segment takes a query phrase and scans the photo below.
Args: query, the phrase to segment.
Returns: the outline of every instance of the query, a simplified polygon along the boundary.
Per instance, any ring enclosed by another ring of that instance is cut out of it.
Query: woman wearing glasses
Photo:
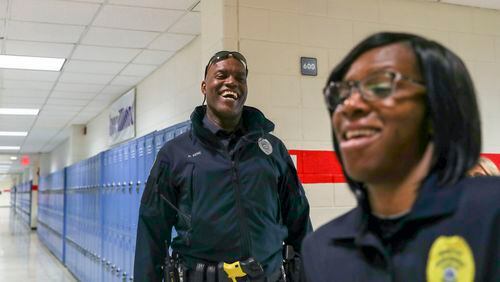
[[[462,61],[448,49],[437,43],[415,35],[396,33],[379,33],[369,37],[356,46],[331,73],[324,93],[331,120],[335,152],[341,163],[348,183],[358,200],[358,207],[320,228],[304,241],[302,251],[306,281],[500,281],[500,178],[465,178],[467,171],[474,166],[479,156],[481,143],[480,119],[473,85],[467,70]]]

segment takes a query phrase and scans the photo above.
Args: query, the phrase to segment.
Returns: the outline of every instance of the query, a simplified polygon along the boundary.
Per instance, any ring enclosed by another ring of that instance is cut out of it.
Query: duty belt
[[[282,270],[281,268],[273,274],[266,276],[264,271],[262,265],[252,258],[250,258],[244,261],[239,261],[232,263],[226,263],[222,262],[217,264],[211,264],[197,263],[195,269],[186,271],[187,276],[185,281],[190,282],[235,282],[240,281],[263,282],[274,282],[279,281],[282,276]]]

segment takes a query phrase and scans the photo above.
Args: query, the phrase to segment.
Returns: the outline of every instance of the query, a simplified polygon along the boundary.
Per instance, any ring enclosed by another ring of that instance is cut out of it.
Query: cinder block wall
[[[500,122],[500,79],[500,11],[445,4],[430,1],[400,0],[226,0],[226,6],[233,7],[238,19],[236,29],[227,37],[237,37],[240,50],[248,59],[250,72],[248,104],[262,109],[276,124],[275,134],[283,139],[289,149],[308,150],[331,150],[330,126],[321,92],[329,72],[355,44],[370,34],[379,31],[400,31],[416,33],[438,41],[452,49],[464,60],[472,74],[478,90],[483,122],[483,153],[500,153],[500,131],[494,130]],[[304,185],[311,204],[313,225],[317,227],[354,207],[356,203],[345,183],[311,183]],[[300,76],[299,60],[301,56],[316,57],[318,61],[318,77]]]

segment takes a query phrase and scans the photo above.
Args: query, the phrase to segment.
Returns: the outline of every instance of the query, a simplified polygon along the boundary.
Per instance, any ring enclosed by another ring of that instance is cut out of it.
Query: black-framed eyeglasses
[[[219,51],[212,56],[208,62],[205,69],[205,77],[207,76],[208,70],[210,66],[218,62],[226,59],[231,57],[236,59],[241,62],[244,66],[246,71],[246,74],[248,74],[247,62],[245,58],[241,53],[234,51]]]
[[[331,81],[324,89],[325,102],[330,110],[334,110],[337,106],[341,104],[351,96],[353,92],[353,88],[357,88],[362,98],[368,101],[382,100],[394,94],[398,81],[403,80],[425,87],[424,83],[404,75],[398,72],[390,71],[382,71],[374,73],[363,79],[358,81]]]

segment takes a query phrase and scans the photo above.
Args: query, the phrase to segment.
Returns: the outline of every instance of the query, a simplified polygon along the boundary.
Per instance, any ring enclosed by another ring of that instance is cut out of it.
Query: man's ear
[[[204,79],[201,83],[201,84],[200,88],[203,95],[206,95],[206,83]]]

